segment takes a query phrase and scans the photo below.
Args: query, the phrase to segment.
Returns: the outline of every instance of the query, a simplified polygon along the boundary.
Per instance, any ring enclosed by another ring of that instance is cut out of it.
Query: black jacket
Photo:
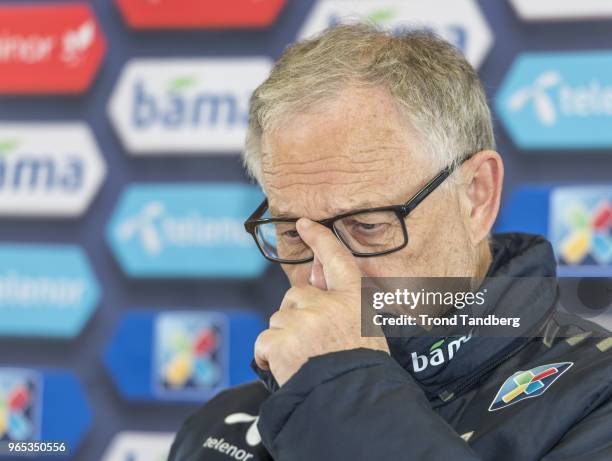
[[[210,401],[186,421],[178,433],[171,450],[169,461],[275,460],[279,461],[412,460],[612,461],[612,340],[607,332],[594,324],[557,310],[558,299],[555,290],[535,295],[526,294],[520,308],[521,317],[530,321],[530,335],[510,338],[472,337],[444,364],[416,374],[412,364],[412,351],[426,353],[433,340],[420,338],[388,338],[391,354],[362,349],[331,353],[311,359],[279,390],[270,374],[259,372],[262,380],[225,391]],[[496,235],[493,242],[494,256],[489,275],[534,276],[555,276],[555,261],[549,243],[543,238],[521,234]]]

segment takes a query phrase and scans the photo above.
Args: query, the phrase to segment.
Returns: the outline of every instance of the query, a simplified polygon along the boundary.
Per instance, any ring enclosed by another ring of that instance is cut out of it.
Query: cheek
[[[402,254],[404,252],[402,251],[392,254],[369,258],[356,258],[357,264],[363,277],[386,277],[401,276],[405,275],[404,265],[403,261],[405,260],[406,256]]]
[[[408,270],[419,276],[464,276],[471,271],[472,261],[472,248],[460,213],[455,209],[447,209],[447,213],[432,216],[433,220],[427,227],[413,226],[408,247],[408,252],[411,256]]]
[[[363,275],[382,277],[416,277],[462,275],[466,272],[466,266],[472,265],[471,256],[471,250],[465,227],[458,209],[447,203],[439,203],[432,201],[427,208],[428,215],[420,214],[406,221],[409,237],[407,246],[399,251],[382,257],[372,258],[360,265]]]

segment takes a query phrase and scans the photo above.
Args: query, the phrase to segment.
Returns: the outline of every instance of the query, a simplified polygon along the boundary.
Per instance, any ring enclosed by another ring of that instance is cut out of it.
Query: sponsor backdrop
[[[254,378],[249,368],[254,339],[288,287],[279,269],[266,263],[242,228],[242,222],[263,198],[258,188],[246,179],[239,157],[245,132],[249,95],[287,44],[341,21],[363,18],[395,31],[417,28],[432,30],[456,45],[479,70],[493,107],[499,148],[507,164],[506,190],[497,230],[525,230],[546,234],[553,243],[564,275],[612,276],[612,14],[612,6],[600,0],[537,1],[507,0],[174,0],[0,1],[0,450],[8,441],[49,440],[65,460],[162,461],[178,425],[203,402],[223,388]],[[226,424],[252,422],[242,419],[228,415]]]

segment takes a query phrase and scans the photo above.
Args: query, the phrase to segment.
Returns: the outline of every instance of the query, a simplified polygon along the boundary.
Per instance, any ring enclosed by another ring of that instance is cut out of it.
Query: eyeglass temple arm
[[[267,208],[268,206],[268,200],[269,199],[265,198],[262,202],[257,208],[247,219],[244,224],[245,228],[249,233],[251,229],[250,222],[254,220],[259,218]]]
[[[428,183],[418,192],[405,203],[402,210],[405,217],[441,184],[461,165],[472,156],[468,156],[463,158],[460,162],[454,163],[445,168]]]

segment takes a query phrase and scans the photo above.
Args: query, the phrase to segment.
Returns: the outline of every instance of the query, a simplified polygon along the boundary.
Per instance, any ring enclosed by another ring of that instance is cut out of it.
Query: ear
[[[473,244],[478,244],[488,236],[497,216],[499,209],[504,172],[503,163],[501,157],[497,152],[490,150],[484,150],[473,155],[464,165],[462,175],[468,207],[467,211],[468,227]]]

